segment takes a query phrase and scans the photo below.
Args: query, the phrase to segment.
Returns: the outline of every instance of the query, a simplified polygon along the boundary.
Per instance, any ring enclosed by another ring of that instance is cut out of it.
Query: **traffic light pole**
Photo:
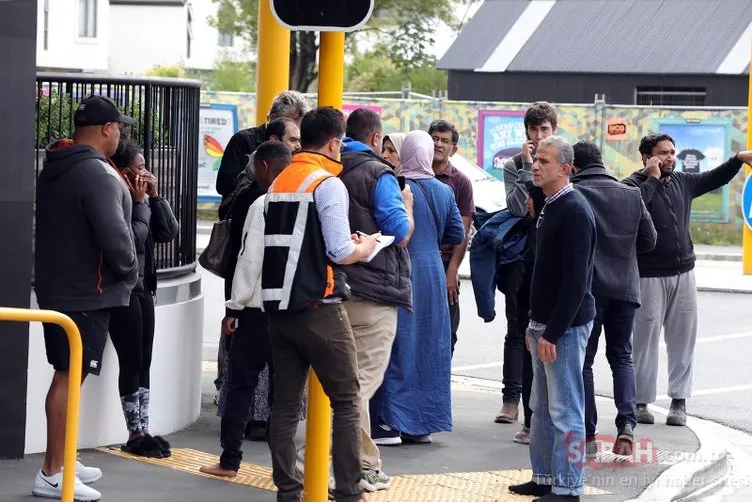
[[[743,224],[743,271],[744,275],[752,275],[752,231],[747,224]],[[750,65],[749,85],[748,106],[747,139],[747,149],[752,151],[752,59]],[[745,174],[747,178],[752,174],[752,168],[745,166]],[[743,206],[742,211],[749,210]]]
[[[279,24],[273,16],[270,5],[269,0],[259,0],[258,39],[258,44],[256,100],[256,125],[264,124],[267,120],[269,110],[276,94],[289,88],[290,31]]]
[[[308,405],[306,437],[304,481],[304,502],[328,502],[329,463],[332,413],[329,400],[315,374],[311,371],[308,386]],[[318,106],[331,106],[341,110],[343,102],[345,38],[344,32],[321,32],[319,64]]]

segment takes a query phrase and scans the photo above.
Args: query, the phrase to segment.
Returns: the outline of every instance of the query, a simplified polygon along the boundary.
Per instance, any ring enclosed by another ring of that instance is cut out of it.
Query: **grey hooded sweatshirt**
[[[131,292],[138,278],[138,265],[131,227],[132,200],[128,190],[114,167],[110,166],[102,153],[89,146],[73,144],[70,140],[62,140],[48,146],[43,169],[37,183],[36,231],[35,240],[35,291],[40,308],[71,312],[87,311],[128,305]]]

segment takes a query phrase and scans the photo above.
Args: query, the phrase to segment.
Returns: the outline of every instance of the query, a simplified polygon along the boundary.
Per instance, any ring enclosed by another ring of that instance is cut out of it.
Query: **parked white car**
[[[506,196],[504,183],[491,175],[477,165],[461,155],[455,154],[450,160],[453,166],[470,178],[472,183],[474,200],[476,208],[476,212],[495,212],[506,208]]]

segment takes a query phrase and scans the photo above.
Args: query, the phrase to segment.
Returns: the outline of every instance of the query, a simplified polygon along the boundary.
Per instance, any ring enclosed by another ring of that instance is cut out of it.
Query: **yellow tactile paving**
[[[509,485],[528,481],[532,474],[529,469],[515,470],[438,474],[393,476],[390,490],[369,494],[366,499],[370,502],[500,502],[529,500],[529,497],[516,496],[506,491]],[[217,456],[186,448],[172,448],[172,456],[168,459],[152,459],[130,455],[115,447],[98,449],[114,455],[205,477],[214,477],[198,472],[201,466],[215,464],[220,460]],[[242,463],[238,476],[234,479],[222,478],[214,478],[265,490],[275,491],[270,468],[246,463]],[[609,492],[586,486],[585,491],[586,495],[601,495]]]
[[[122,457],[201,476],[223,480],[271,491],[276,491],[273,482],[271,468],[246,463],[242,463],[237,477],[233,479],[227,478],[219,478],[199,472],[199,467],[216,464],[220,461],[218,456],[187,448],[171,448],[172,456],[166,459],[154,459],[131,455],[122,451],[117,447],[109,447],[98,450]]]

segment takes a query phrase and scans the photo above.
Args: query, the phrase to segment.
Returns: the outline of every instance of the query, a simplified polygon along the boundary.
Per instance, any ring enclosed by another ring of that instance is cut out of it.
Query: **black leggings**
[[[131,293],[130,306],[111,309],[109,330],[118,358],[120,367],[119,380],[119,391],[121,397],[133,394],[141,388],[148,389],[155,325],[155,311],[153,299],[151,293]]]

